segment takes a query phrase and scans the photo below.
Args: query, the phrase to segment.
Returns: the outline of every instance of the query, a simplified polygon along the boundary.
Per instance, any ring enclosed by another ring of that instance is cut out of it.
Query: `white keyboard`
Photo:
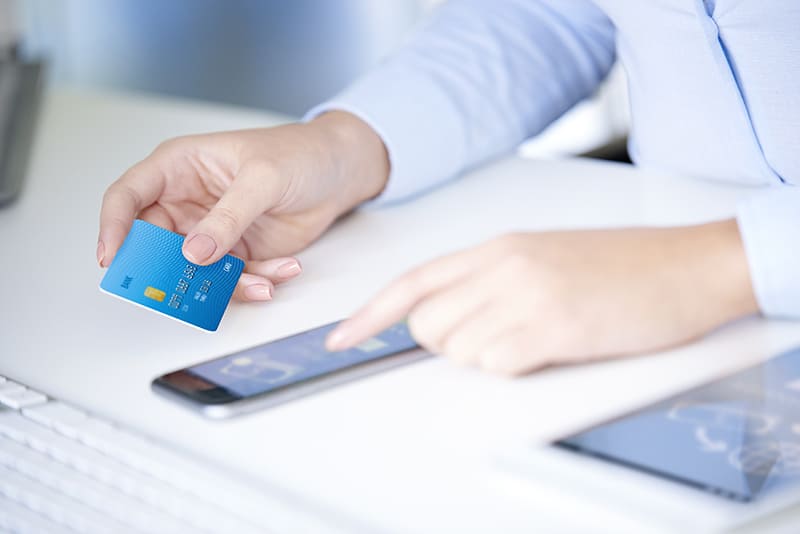
[[[265,520],[280,516],[282,504],[247,486],[231,480],[153,441],[4,377],[0,376],[0,532],[91,532],[114,533],[137,532],[159,533],[186,532],[239,533],[267,531]],[[307,525],[293,530],[317,530]]]

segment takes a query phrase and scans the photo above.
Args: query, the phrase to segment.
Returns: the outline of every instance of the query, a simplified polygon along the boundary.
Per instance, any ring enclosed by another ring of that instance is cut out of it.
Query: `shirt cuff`
[[[800,318],[800,249],[797,245],[797,237],[800,233],[800,188],[789,186],[778,186],[766,192],[747,199],[738,206],[737,219],[749,265],[755,295],[762,312],[767,316],[775,317]]]

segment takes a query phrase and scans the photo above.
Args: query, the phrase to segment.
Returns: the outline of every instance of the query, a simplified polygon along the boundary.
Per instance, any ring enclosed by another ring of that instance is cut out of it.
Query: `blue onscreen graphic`
[[[244,397],[267,392],[288,385],[412,349],[417,347],[405,323],[398,323],[376,336],[349,350],[338,352],[329,352],[324,347],[325,336],[338,324],[334,323],[289,337],[281,339],[228,356],[191,367],[189,371],[193,374],[218,385],[239,396]]]
[[[670,478],[740,501],[751,501],[768,493],[800,482],[800,347],[763,363],[707,385],[699,387],[644,408],[632,414],[569,437],[556,444],[560,446]]]

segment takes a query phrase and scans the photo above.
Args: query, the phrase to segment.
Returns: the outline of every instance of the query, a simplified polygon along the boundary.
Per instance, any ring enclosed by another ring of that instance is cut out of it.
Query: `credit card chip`
[[[166,293],[163,291],[148,285],[145,289],[144,294],[147,297],[156,301],[161,302],[165,299]]]

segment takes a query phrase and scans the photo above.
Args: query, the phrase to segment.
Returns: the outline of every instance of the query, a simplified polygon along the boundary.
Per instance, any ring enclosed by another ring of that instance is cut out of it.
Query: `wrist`
[[[748,262],[736,220],[728,220],[695,226],[688,229],[692,236],[691,254],[696,260],[696,278],[699,282],[695,288],[704,301],[704,305],[711,314],[709,318],[711,323],[722,324],[759,311],[751,280]]]
[[[311,121],[308,126],[314,129],[325,154],[327,173],[335,182],[336,199],[341,213],[349,211],[363,202],[378,196],[385,188],[390,169],[388,154],[381,138],[370,126],[352,113],[334,110],[322,114]]]

